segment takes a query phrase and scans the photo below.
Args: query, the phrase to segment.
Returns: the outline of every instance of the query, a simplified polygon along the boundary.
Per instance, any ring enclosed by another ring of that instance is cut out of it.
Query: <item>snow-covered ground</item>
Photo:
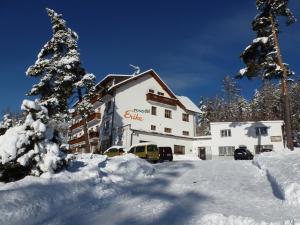
[[[189,160],[151,164],[130,154],[109,159],[104,156],[94,156],[91,160],[90,155],[79,155],[69,170],[59,174],[51,175],[44,174],[41,178],[29,177],[17,182],[5,184],[0,184],[0,224],[16,224],[79,225],[83,224],[100,225],[162,225],[166,224],[179,225],[191,224],[206,225],[300,225],[300,206],[296,204],[288,204],[286,193],[283,197],[280,193],[285,193],[286,187],[299,185],[300,176],[300,152],[286,154],[261,155],[255,159],[255,164],[250,161],[233,161],[228,160],[208,161],[195,161]],[[282,188],[281,192],[278,192],[278,187]]]

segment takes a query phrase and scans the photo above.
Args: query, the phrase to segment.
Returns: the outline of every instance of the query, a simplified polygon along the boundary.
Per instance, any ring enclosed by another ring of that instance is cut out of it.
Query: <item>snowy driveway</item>
[[[121,186],[119,195],[108,201],[96,211],[85,211],[85,215],[80,214],[80,220],[76,219],[76,214],[72,220],[72,224],[76,224],[76,221],[84,221],[88,224],[115,225],[159,225],[170,224],[174,225],[193,224],[201,224],[200,221],[204,215],[215,213],[221,213],[227,216],[233,215],[254,218],[256,221],[279,222],[294,218],[300,218],[300,209],[291,208],[282,204],[282,201],[274,196],[271,185],[263,173],[249,161],[176,161],[178,162],[163,163],[155,165],[156,171],[154,178],[142,182],[129,185]]]
[[[168,224],[172,225],[201,224],[210,225],[247,224],[258,224],[262,221],[271,222],[280,222],[300,217],[300,208],[288,206],[281,201],[278,197],[274,196],[272,188],[266,176],[255,166],[249,161],[178,161],[174,162],[167,162],[154,165],[156,171],[152,177],[131,182],[116,180],[112,183],[105,184],[101,181],[93,180],[82,182],[51,183],[46,185],[40,184],[20,185],[16,184],[14,189],[2,191],[2,195],[6,202],[0,210],[10,222],[5,219],[6,224],[18,224],[77,225],[163,225]],[[201,218],[206,215],[220,213],[226,216],[239,216],[252,218],[259,223],[237,223],[201,223]],[[17,214],[13,209],[18,209]]]

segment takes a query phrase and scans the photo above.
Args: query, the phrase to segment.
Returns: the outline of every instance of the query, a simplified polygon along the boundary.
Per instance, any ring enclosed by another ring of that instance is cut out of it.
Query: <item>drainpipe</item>
[[[113,134],[114,124],[115,110],[115,93],[113,93],[113,111],[112,116],[111,129],[110,144],[111,147],[113,144]]]

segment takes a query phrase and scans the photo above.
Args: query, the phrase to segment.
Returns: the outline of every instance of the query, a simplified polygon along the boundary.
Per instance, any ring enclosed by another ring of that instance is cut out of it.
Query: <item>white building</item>
[[[122,145],[127,147],[142,142],[155,142],[160,146],[171,146],[175,154],[197,154],[203,158],[209,159],[219,156],[227,156],[232,155],[232,151],[240,145],[245,145],[254,152],[255,148],[268,147],[273,146],[273,149],[283,148],[282,133],[281,131],[282,121],[274,121],[238,123],[211,123],[211,136],[201,137],[197,137],[196,132],[196,119],[200,110],[189,98],[175,95],[154,70],[149,70],[137,75],[122,75],[110,74],[97,84],[98,95],[93,102],[94,106],[94,110],[87,119],[91,146],[93,151],[103,151],[113,145]],[[80,151],[84,150],[83,123],[78,115],[74,114],[73,120],[73,124],[70,128],[71,132],[70,145],[72,151]],[[261,135],[256,135],[256,129],[258,129]],[[254,147],[257,145],[261,147]]]
[[[176,96],[162,80],[154,70],[149,70],[140,74],[132,76],[124,75],[108,75],[96,85],[99,92],[99,97],[94,103],[94,113],[98,113],[97,120],[90,119],[88,123],[91,134],[98,132],[100,133],[100,146],[101,152],[112,145],[123,145],[127,147],[140,142],[152,141],[165,146],[172,146],[175,153],[180,153],[185,154],[193,151],[193,141],[196,134],[196,115],[200,112],[199,108],[186,97],[180,96]],[[71,138],[70,142],[72,150],[79,151],[83,148],[84,143],[81,118],[75,116],[73,120],[74,123],[71,128]],[[97,148],[98,143],[92,141],[92,147]]]
[[[206,138],[209,140],[198,140],[194,142],[194,146],[198,147],[199,155],[200,152],[208,158],[228,157],[232,158],[234,150],[235,149],[241,146],[245,146],[254,154],[258,154],[262,148],[263,149],[281,150],[284,148],[282,132],[283,121],[259,121],[255,122],[218,122],[210,123],[211,135]]]

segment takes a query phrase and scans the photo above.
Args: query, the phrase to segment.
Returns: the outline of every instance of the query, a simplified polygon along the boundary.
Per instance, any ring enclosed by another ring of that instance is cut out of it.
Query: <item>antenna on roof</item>
[[[139,66],[135,66],[131,64],[128,65],[131,66],[133,68],[134,68],[135,71],[134,72],[132,75],[136,75],[140,74],[140,67]]]

